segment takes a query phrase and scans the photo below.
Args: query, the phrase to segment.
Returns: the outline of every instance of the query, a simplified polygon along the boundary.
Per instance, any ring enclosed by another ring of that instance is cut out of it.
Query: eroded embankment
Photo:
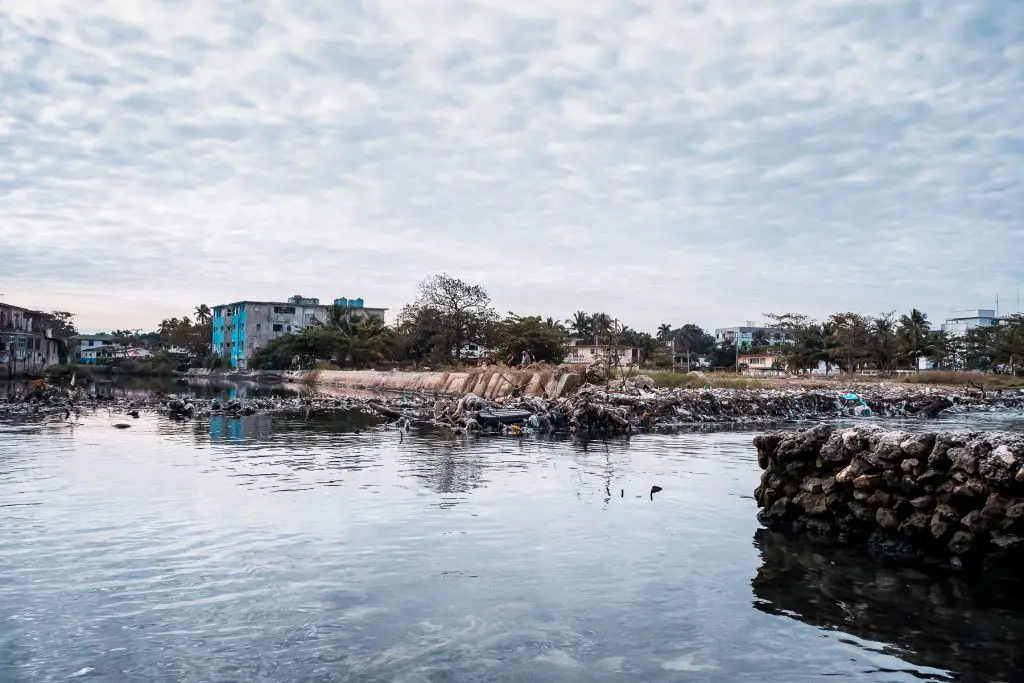
[[[805,533],[818,540],[857,545],[906,559],[942,559],[957,568],[989,558],[1021,560],[1024,552],[1024,436],[997,432],[969,433],[912,433],[873,426],[837,430],[825,424],[810,429],[762,434],[755,438],[759,465],[765,470],[755,494],[761,522],[773,530]]]
[[[471,394],[485,398],[496,398],[515,394],[553,398],[570,394],[580,387],[588,377],[587,371],[579,366],[550,366],[542,365],[527,369],[483,368],[458,371],[405,371],[343,370],[317,370],[290,372],[260,372],[227,374],[221,371],[192,370],[189,377],[217,379],[235,377],[255,380],[280,381],[323,387],[388,392],[406,392],[436,395],[460,396]]]

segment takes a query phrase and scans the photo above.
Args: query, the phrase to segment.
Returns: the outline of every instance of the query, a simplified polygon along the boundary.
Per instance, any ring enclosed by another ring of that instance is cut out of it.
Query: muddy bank
[[[819,541],[864,547],[874,553],[907,561],[941,561],[956,569],[993,560],[1017,562],[1024,557],[1024,436],[1005,433],[913,433],[876,427],[861,427],[839,430],[825,424],[792,432],[768,432],[755,438],[759,464],[764,472],[755,493],[759,520],[772,530],[802,534]]]

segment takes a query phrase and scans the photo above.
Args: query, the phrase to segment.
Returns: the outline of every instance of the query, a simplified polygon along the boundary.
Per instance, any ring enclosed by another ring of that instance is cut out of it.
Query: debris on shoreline
[[[656,389],[641,376],[624,382],[614,382],[607,386],[585,385],[571,396],[554,400],[516,395],[487,401],[471,394],[458,399],[440,399],[434,405],[432,424],[458,432],[508,431],[514,425],[543,433],[570,431],[597,434],[619,434],[646,431],[667,431],[696,424],[748,424],[867,416],[933,418],[942,412],[971,412],[1024,409],[1024,392],[987,397],[952,397],[919,390],[895,390],[891,387],[863,390],[856,401],[849,399],[848,392],[799,389]]]
[[[225,401],[217,398],[155,393],[142,397],[117,397],[105,394],[88,394],[81,388],[42,384],[16,395],[0,397],[0,415],[52,413],[101,409],[123,412],[138,410],[161,413],[176,419],[202,418],[215,414],[237,417],[268,412],[296,412],[306,414],[330,410],[344,410],[378,414],[387,422],[419,425],[464,434],[584,433],[598,436],[653,431],[665,431],[705,424],[766,424],[793,421],[875,416],[934,418],[940,414],[1024,409],[1024,391],[1012,390],[980,396],[952,396],[930,388],[889,384],[855,387],[858,393],[848,391],[798,388],[760,389],[685,389],[655,388],[652,379],[637,375],[629,379],[584,385],[570,395],[555,399],[527,396],[516,390],[504,397],[486,399],[473,394],[455,397],[415,393],[354,397],[310,393],[296,396],[265,396]]]

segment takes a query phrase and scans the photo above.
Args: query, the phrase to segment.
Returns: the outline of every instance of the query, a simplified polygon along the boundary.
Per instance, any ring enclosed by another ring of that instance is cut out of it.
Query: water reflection
[[[1024,668],[1024,652],[1018,644],[1024,636],[1024,594],[1017,579],[989,577],[985,582],[925,575],[915,570],[879,565],[850,550],[820,547],[759,528],[753,539],[763,562],[752,582],[756,609],[881,644],[880,651],[931,671],[919,670],[914,676],[925,680],[979,682],[1018,680]]]
[[[858,556],[839,556],[758,533],[751,493],[760,475],[747,430],[582,441],[574,438],[469,438],[377,428],[373,415],[293,412],[182,421],[146,412],[126,430],[113,429],[105,413],[86,415],[73,426],[60,420],[0,425],[0,681],[66,680],[88,667],[82,680],[175,682],[216,680],[387,681],[696,681],[711,683],[842,680],[861,682],[1005,678],[1021,664],[1010,649],[1022,630],[1012,587],[990,586],[981,594],[964,585],[876,567]]]

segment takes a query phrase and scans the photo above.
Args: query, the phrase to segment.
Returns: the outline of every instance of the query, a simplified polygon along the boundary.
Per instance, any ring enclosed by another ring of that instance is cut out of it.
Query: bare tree
[[[443,356],[453,355],[456,361],[461,360],[464,349],[469,343],[482,343],[489,328],[498,318],[491,306],[491,301],[485,289],[481,286],[467,283],[443,273],[431,277],[419,284],[419,297],[402,311],[401,318],[407,322],[428,317],[436,321],[439,338],[437,342],[444,345]],[[424,316],[428,311],[430,316]]]

